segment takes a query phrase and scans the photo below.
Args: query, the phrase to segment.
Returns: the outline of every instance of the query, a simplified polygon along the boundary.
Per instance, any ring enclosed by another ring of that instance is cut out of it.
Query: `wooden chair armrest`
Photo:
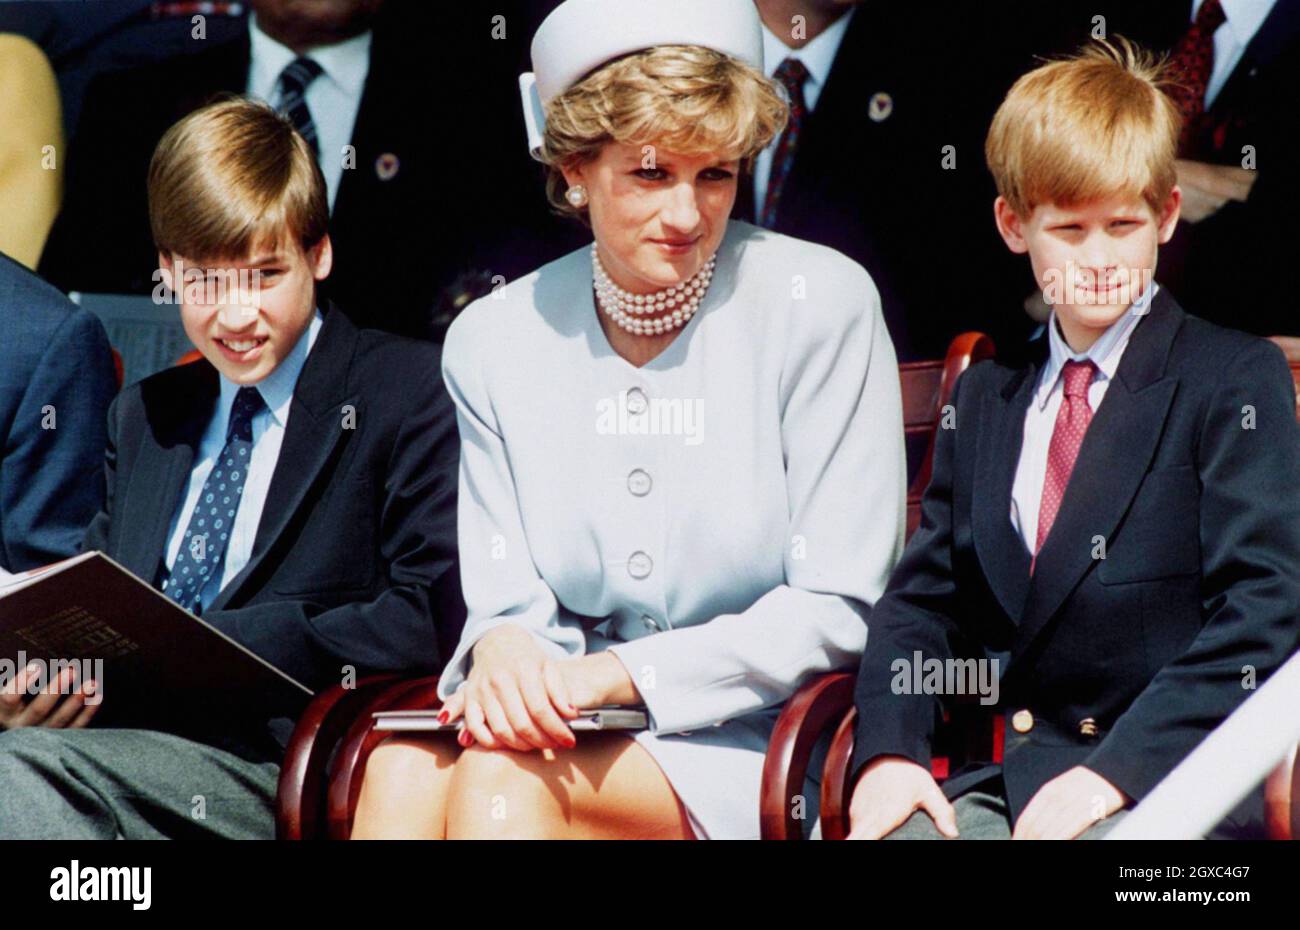
[[[937,434],[944,407],[949,404],[957,378],[972,365],[980,361],[995,357],[996,348],[992,338],[980,332],[967,332],[957,335],[951,342],[945,359],[935,414],[935,425],[922,464],[909,489],[909,496],[914,504],[915,524],[909,522],[909,530],[914,530],[919,523],[919,502],[930,481]]]
[[[372,695],[355,716],[330,767],[329,782],[326,805],[328,832],[331,839],[344,840],[349,838],[367,759],[376,746],[393,733],[374,730],[372,715],[378,711],[430,709],[440,706],[441,702],[437,696],[438,676],[399,681]]]
[[[856,718],[856,708],[849,708],[836,731],[826,757],[821,786],[820,805],[821,836],[826,840],[845,840],[849,831],[849,819],[848,812],[852,791],[849,769],[853,753]]]
[[[1265,812],[1267,832],[1270,839],[1281,840],[1300,840],[1300,767],[1297,763],[1297,746],[1293,745],[1286,756],[1270,774],[1265,783]]]
[[[297,722],[282,762],[277,791],[276,834],[280,840],[314,839],[323,835],[326,766],[333,749],[363,703],[384,687],[397,680],[397,675],[377,675],[363,678],[350,689],[338,684],[315,696]]]
[[[803,828],[804,820],[796,818],[795,798],[803,792],[804,782],[812,751],[822,733],[852,707],[855,675],[846,671],[822,675],[804,684],[786,703],[777,719],[764,761],[760,798],[760,826],[762,839],[804,839]]]

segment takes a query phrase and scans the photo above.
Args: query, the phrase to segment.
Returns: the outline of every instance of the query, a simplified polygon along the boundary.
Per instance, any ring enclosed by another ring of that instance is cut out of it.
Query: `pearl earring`
[[[569,188],[566,193],[566,198],[569,204],[576,209],[586,206],[588,202],[588,194],[585,186],[579,184]]]

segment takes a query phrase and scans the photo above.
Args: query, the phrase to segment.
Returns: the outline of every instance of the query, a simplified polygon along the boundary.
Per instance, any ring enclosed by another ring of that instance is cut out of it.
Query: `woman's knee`
[[[387,792],[405,792],[415,785],[427,784],[437,779],[440,772],[449,773],[455,761],[454,743],[450,746],[441,745],[446,741],[421,741],[406,739],[389,739],[372,751],[366,762],[364,780],[365,788]]]
[[[539,835],[543,819],[543,805],[548,797],[554,797],[554,786],[548,787],[549,773],[544,767],[559,768],[559,760],[547,760],[539,751],[521,752],[505,749],[486,749],[476,745],[464,750],[457,759],[448,792],[447,824],[449,836]]]

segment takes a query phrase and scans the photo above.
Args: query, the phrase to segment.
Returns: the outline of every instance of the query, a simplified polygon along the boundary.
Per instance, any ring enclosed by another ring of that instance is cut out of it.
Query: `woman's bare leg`
[[[446,837],[451,838],[569,838],[573,839],[668,838],[688,839],[694,837],[686,812],[659,766],[646,750],[624,734],[579,733],[575,749],[558,752],[518,752],[506,749],[488,750],[476,745],[464,750],[455,763],[446,800]]]
[[[446,834],[447,798],[456,761],[461,749],[453,735],[388,739],[374,750],[368,759],[351,835],[352,839],[444,839]]]

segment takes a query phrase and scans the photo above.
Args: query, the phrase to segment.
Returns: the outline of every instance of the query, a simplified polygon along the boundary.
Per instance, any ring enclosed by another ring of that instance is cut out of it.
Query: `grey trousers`
[[[171,734],[137,729],[74,729],[24,728],[0,732],[0,839],[274,838],[274,803],[280,766],[274,762],[250,762],[233,753]]]
[[[969,840],[1010,839],[1013,831],[1005,798],[998,790],[1001,786],[1000,779],[992,782],[982,782],[980,787],[961,794],[952,803],[955,811],[959,838]],[[883,839],[890,840],[926,839],[937,840],[946,838],[940,833],[927,811],[916,811],[906,821]],[[1127,814],[1127,810],[1121,810],[1093,824],[1076,838],[1082,840],[1102,839]],[[980,790],[988,786],[995,790]]]

